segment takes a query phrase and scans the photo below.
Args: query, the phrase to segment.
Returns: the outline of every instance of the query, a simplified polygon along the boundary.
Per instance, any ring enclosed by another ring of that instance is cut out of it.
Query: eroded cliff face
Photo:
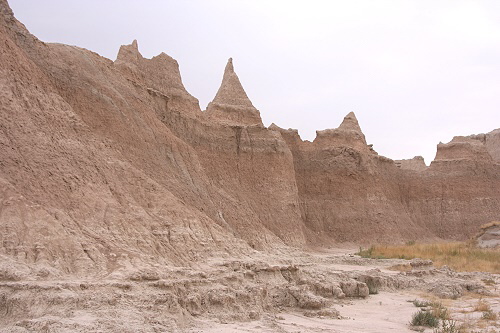
[[[301,245],[305,243],[298,207],[298,200],[291,154],[280,136],[262,126],[214,121],[199,109],[197,100],[184,89],[176,61],[164,54],[152,59],[145,59],[139,54],[137,42],[121,48],[117,60],[113,62],[87,50],[71,46],[44,43],[37,40],[14,18],[6,2],[2,2],[1,35],[3,45],[1,54],[2,86],[1,104],[2,150],[1,154],[2,214],[0,218],[2,254],[17,258],[23,263],[54,267],[60,272],[79,274],[107,274],[140,263],[149,264],[162,263],[185,264],[217,253],[234,256],[258,249],[279,247],[284,244]],[[230,90],[235,78],[221,85]],[[232,100],[223,99],[224,105],[230,108]]]
[[[115,62],[87,50],[72,46],[43,43],[30,34],[14,17],[5,0],[0,0],[0,129],[1,256],[16,261],[20,273],[30,270],[39,275],[78,274],[124,274],[129,268],[162,263],[180,265],[199,263],[211,256],[241,256],[257,250],[339,241],[368,242],[434,238],[465,238],[473,234],[480,224],[499,218],[500,177],[497,130],[487,134],[455,139],[449,144],[439,145],[436,160],[427,168],[398,168],[394,161],[379,155],[368,145],[354,114],[348,114],[339,128],[319,131],[314,142],[303,142],[296,131],[263,126],[260,114],[246,95],[230,59],[225,69],[220,89],[206,111],[201,111],[197,101],[183,86],[177,62],[165,53],[148,60],[141,56],[137,42],[121,47]]]
[[[436,157],[429,167],[417,177],[407,177],[406,185],[408,190],[410,212],[414,219],[437,236],[443,238],[463,239],[472,236],[478,229],[482,222],[496,220],[499,213],[500,201],[499,187],[500,183],[500,165],[493,158],[489,151],[485,140],[480,139],[494,134],[494,131],[487,134],[477,135],[466,137],[455,137],[450,143],[438,145]]]
[[[496,219],[500,205],[500,166],[492,157],[495,153],[494,144],[498,130],[485,134],[462,137],[455,137],[449,144],[439,144],[436,158],[428,168],[421,157],[396,162],[377,154],[366,142],[354,114],[350,112],[338,128],[318,132],[314,142],[302,141],[295,130],[284,130],[274,125],[270,127],[282,133],[293,154],[303,221],[311,234],[341,241],[364,242],[391,242],[397,240],[442,238],[463,240],[471,236],[483,222]]]
[[[367,144],[354,114],[350,112],[338,129],[318,131],[314,142],[302,141],[296,131],[276,128],[282,134],[293,153],[302,215],[305,224],[315,237],[321,237],[338,241],[362,242],[386,241],[408,239],[413,237],[426,238],[432,237],[432,233],[420,226],[417,221],[412,220],[406,209],[406,199],[400,188],[405,182],[404,175],[390,159],[380,156]]]
[[[31,275],[44,275],[68,273],[86,275],[115,273],[133,265],[162,263],[185,264],[211,253],[244,253],[250,248],[226,228],[221,226],[198,206],[215,212],[207,187],[210,183],[192,147],[176,137],[158,118],[151,106],[156,102],[148,90],[131,82],[113,67],[112,62],[86,50],[63,45],[42,43],[28,33],[13,17],[5,2],[1,2],[0,33],[2,46],[0,54],[1,86],[1,171],[0,176],[2,205],[0,219],[2,255],[16,258],[22,270],[2,270],[3,278],[13,278],[32,269]]]

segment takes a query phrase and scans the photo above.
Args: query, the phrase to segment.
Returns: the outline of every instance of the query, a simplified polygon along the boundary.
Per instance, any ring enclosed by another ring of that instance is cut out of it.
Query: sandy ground
[[[242,323],[227,323],[204,321],[197,322],[198,327],[189,331],[193,333],[198,332],[286,332],[294,333],[305,332],[336,332],[340,333],[357,332],[371,332],[375,333],[386,332],[412,332],[408,325],[409,319],[415,311],[415,307],[408,300],[414,299],[416,295],[408,293],[381,293],[362,300],[346,300],[335,306],[339,311],[342,317],[341,319],[315,318],[309,318],[298,312],[286,312],[271,316],[267,316],[261,320]]]
[[[448,308],[452,318],[459,324],[469,324],[467,333],[500,333],[500,320],[482,320],[483,313],[475,308],[479,301],[486,302],[492,313],[500,315],[500,275],[481,273],[459,273],[446,269],[437,269],[431,266],[417,268],[409,272],[400,272],[389,269],[393,265],[408,262],[400,259],[388,260],[365,259],[354,255],[355,250],[351,247],[308,252],[293,250],[276,253],[256,252],[254,256],[236,259],[218,258],[190,267],[167,267],[141,270],[130,266],[130,271],[116,272],[106,279],[94,280],[77,279],[0,281],[0,332],[30,333],[35,332],[112,332],[129,333],[185,332],[189,333],[214,332],[335,332],[339,333],[358,332],[413,332],[409,324],[413,314],[420,311],[411,301],[416,299],[438,301]],[[360,288],[374,278],[380,287],[377,294],[362,294]],[[458,297],[439,298],[443,290],[459,291]],[[423,332],[434,332],[430,327]]]

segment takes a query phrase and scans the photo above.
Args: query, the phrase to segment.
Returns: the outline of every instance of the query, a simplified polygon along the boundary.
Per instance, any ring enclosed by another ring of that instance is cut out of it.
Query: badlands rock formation
[[[415,157],[411,159],[395,160],[395,165],[403,169],[418,171],[422,171],[426,169],[427,167],[424,160],[422,156],[415,156]]]
[[[258,125],[263,126],[259,111],[254,107],[245,92],[234,70],[232,59],[230,57],[225,69],[222,83],[213,101],[208,106],[206,112],[209,117],[213,118],[226,123],[231,123],[235,125]]]
[[[193,318],[204,315],[243,320],[256,319],[287,307],[305,309],[311,315],[338,317],[336,310],[327,309],[334,299],[367,296],[375,279],[379,288],[402,289],[417,285],[431,288],[415,276],[394,277],[373,273],[334,271],[327,265],[337,261],[346,267],[357,262],[354,258],[312,257],[293,250],[341,242],[364,243],[392,241],[443,239],[467,239],[485,222],[500,219],[500,130],[466,137],[457,137],[447,144],[439,144],[436,159],[427,168],[421,159],[397,162],[377,154],[367,142],[354,113],[349,113],[338,128],[318,131],[314,142],[302,141],[296,130],[284,130],[273,124],[267,129],[243,88],[229,59],[219,91],[205,112],[200,110],[198,101],[184,89],[177,62],[164,53],[149,60],[141,56],[137,41],[121,47],[115,62],[79,47],[41,42],[16,20],[6,0],[0,0],[0,312],[0,327],[12,332],[61,331],[175,331]],[[431,273],[452,278],[453,287],[484,292],[482,284],[470,286],[472,277],[461,277],[442,271]]]
[[[475,241],[477,246],[481,248],[500,248],[500,222],[497,221],[486,224],[481,227],[481,231],[475,236]]]
[[[141,57],[137,41],[121,47],[115,62],[87,50],[72,46],[43,43],[33,36],[14,17],[6,1],[1,0],[0,33],[3,47],[1,53],[1,160],[0,179],[2,198],[0,225],[2,232],[1,252],[23,263],[41,263],[65,273],[108,273],[132,261],[183,263],[218,251],[231,255],[257,249],[335,242],[362,242],[441,238],[466,239],[486,221],[498,219],[500,201],[499,130],[486,134],[456,138],[449,143],[439,145],[435,161],[428,167],[415,163],[397,162],[379,155],[367,143],[353,112],[349,113],[338,128],[318,131],[314,142],[302,141],[296,131],[263,126],[259,111],[253,106],[240,83],[230,59],[225,69],[220,89],[204,113],[199,108],[198,101],[185,90],[176,61],[164,53],[149,60]]]

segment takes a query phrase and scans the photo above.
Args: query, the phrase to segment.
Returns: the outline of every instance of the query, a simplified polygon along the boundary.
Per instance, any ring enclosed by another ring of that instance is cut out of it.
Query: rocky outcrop
[[[474,163],[491,164],[493,160],[485,144],[485,136],[472,136],[466,137],[460,136],[456,136],[448,143],[444,144],[442,143],[438,144],[436,157],[432,164],[435,166],[440,164],[454,162],[466,162],[468,161]]]
[[[486,134],[486,140],[485,144],[488,151],[493,159],[496,163],[500,163],[500,129],[496,129]]]
[[[483,135],[454,138],[450,143],[438,145],[438,154],[429,168],[420,156],[410,160],[394,161],[377,155],[366,142],[354,115],[350,112],[338,129],[319,131],[315,142],[302,141],[296,130],[283,130],[273,124],[270,128],[280,132],[292,151],[301,205],[302,218],[309,231],[316,237],[326,236],[339,241],[358,241],[362,240],[393,241],[397,239],[416,239],[438,237],[448,239],[464,239],[464,235],[473,235],[480,225],[495,218],[498,214],[494,207],[500,205],[499,181],[500,170],[490,154],[486,144],[496,132]]]
[[[221,85],[213,101],[208,106],[206,112],[210,118],[232,125],[252,125],[263,126],[259,111],[252,104],[245,92],[233,67],[232,58],[230,58],[225,69]]]
[[[354,112],[350,112],[344,119],[338,128],[334,129],[328,129],[320,131],[316,131],[316,137],[314,142],[320,146],[345,146],[352,147],[364,152],[370,150],[371,146],[367,146],[365,137],[360,127]]]
[[[160,121],[154,109],[155,99],[146,88],[132,82],[115,69],[112,62],[86,50],[58,44],[44,44],[31,37],[13,17],[5,17],[7,3],[1,2],[0,41],[3,46],[0,52],[0,144],[0,200],[1,204],[0,227],[0,252],[47,274],[105,275],[131,265],[170,264],[185,264],[215,252],[244,253],[252,249],[212,218],[217,212],[207,189],[210,183],[193,148],[178,138]]]
[[[486,224],[481,227],[481,231],[473,238],[477,246],[481,248],[500,248],[500,222],[497,221]]]
[[[274,125],[273,128],[280,132],[292,151],[301,207],[302,218],[312,239],[363,242],[367,240],[374,241],[385,241],[415,237],[430,237],[431,233],[419,227],[406,211],[406,203],[401,194],[401,186],[404,176],[391,160],[376,154],[368,145],[353,113],[349,113],[339,128],[319,132],[314,142],[302,141],[296,130],[283,130]]]
[[[395,162],[396,166],[402,169],[409,170],[418,171],[422,171],[426,170],[427,167],[424,160],[422,156],[415,156],[415,157],[411,159],[395,160]]]
[[[113,64],[124,76],[136,84],[141,86],[147,89],[148,93],[160,100],[160,103],[165,103],[171,112],[178,111],[192,115],[200,111],[198,100],[188,93],[183,85],[178,64],[176,60],[164,53],[149,59],[143,58],[139,51],[137,40],[135,40],[129,45],[125,45],[121,46],[116,60]]]
[[[145,60],[139,52],[137,42],[121,47],[116,62],[75,46],[43,43],[30,34],[14,17],[6,2],[1,0],[0,5],[0,103],[0,169],[1,233],[0,254],[27,265],[34,265],[41,274],[70,274],[93,275],[120,274],[125,267],[157,264],[184,265],[201,262],[212,255],[243,256],[257,250],[338,241],[372,242],[434,238],[467,238],[485,221],[498,220],[500,177],[497,152],[498,130],[484,135],[455,138],[451,143],[439,145],[436,159],[429,167],[417,172],[398,167],[394,161],[376,154],[366,141],[354,113],[349,113],[337,129],[318,131],[314,142],[302,141],[296,130],[284,130],[275,125],[264,128],[259,111],[251,104],[229,60],[218,93],[205,112],[199,110],[198,102],[183,86],[177,62],[165,54]]]

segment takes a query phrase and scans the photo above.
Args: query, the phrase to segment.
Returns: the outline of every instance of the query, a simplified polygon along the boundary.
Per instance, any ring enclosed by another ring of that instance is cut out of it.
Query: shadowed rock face
[[[0,141],[0,231],[0,254],[31,265],[52,267],[59,272],[83,275],[118,274],[129,265],[175,264],[184,265],[214,255],[244,256],[256,249],[278,248],[285,244],[297,246],[336,241],[362,242],[441,238],[467,239],[484,221],[499,220],[500,192],[498,143],[498,130],[482,135],[456,138],[448,144],[439,145],[436,161],[420,172],[398,168],[392,160],[378,155],[368,146],[354,113],[349,113],[338,128],[318,131],[314,142],[302,142],[296,130],[284,130],[275,125],[265,128],[259,114],[248,98],[229,60],[219,91],[204,113],[199,109],[198,102],[183,86],[177,62],[165,54],[146,60],[139,52],[137,42],[121,47],[115,62],[78,47],[40,42],[17,21],[4,0],[0,0]]]

